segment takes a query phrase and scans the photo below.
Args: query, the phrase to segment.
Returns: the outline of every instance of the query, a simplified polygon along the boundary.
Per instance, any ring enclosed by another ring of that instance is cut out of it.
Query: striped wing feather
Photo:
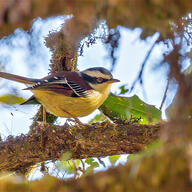
[[[67,96],[76,97],[88,97],[89,95],[89,90],[92,88],[86,82],[82,81],[82,79],[79,73],[73,72],[60,72],[62,73],[58,73],[51,75],[39,80],[37,83],[32,86],[25,89],[26,90],[43,90],[50,91]]]

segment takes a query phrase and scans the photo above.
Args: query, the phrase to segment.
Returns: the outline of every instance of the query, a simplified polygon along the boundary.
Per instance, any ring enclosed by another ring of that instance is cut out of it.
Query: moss
[[[22,178],[18,179],[18,177],[11,177],[4,179],[0,179],[0,190],[3,192],[11,191],[15,191],[19,190],[24,192],[30,190],[31,192],[36,191],[68,191],[66,192],[75,191],[100,191],[111,192],[119,190],[120,191],[172,191],[174,188],[174,191],[192,191],[192,185],[190,181],[190,177],[189,156],[186,152],[186,146],[178,147],[171,147],[167,146],[165,147],[158,147],[151,152],[146,152],[141,156],[136,156],[130,160],[128,160],[127,164],[123,166],[121,165],[117,167],[108,169],[108,170],[103,172],[99,172],[93,175],[84,176],[77,180],[70,180],[64,181],[53,177],[47,176],[39,181],[34,181],[26,183]]]

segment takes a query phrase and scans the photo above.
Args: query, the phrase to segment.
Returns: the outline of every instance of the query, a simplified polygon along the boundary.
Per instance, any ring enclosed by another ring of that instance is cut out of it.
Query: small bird
[[[110,92],[110,88],[112,83],[119,82],[119,79],[114,79],[111,73],[106,69],[102,67],[93,67],[80,72],[68,72],[70,71],[59,72],[49,75],[41,79],[36,79],[28,78],[3,72],[0,72],[0,77],[11,80],[26,84],[28,87],[23,90],[28,90],[33,91],[34,95],[22,104],[29,104],[36,100],[43,105],[44,108],[50,113],[56,116],[61,117],[73,118],[85,116],[89,114],[101,106],[108,96]]]

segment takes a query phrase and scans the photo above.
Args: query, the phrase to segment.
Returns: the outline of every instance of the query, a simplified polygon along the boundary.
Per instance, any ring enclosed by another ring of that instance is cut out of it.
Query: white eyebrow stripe
[[[112,77],[106,74],[104,74],[99,71],[85,71],[84,73],[92,77],[97,77],[95,78],[101,77],[105,79],[109,79]]]

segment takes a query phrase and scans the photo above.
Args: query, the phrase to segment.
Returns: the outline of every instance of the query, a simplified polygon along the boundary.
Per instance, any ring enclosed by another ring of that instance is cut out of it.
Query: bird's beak
[[[108,80],[109,83],[113,83],[120,82],[120,80],[116,79],[112,79]]]

